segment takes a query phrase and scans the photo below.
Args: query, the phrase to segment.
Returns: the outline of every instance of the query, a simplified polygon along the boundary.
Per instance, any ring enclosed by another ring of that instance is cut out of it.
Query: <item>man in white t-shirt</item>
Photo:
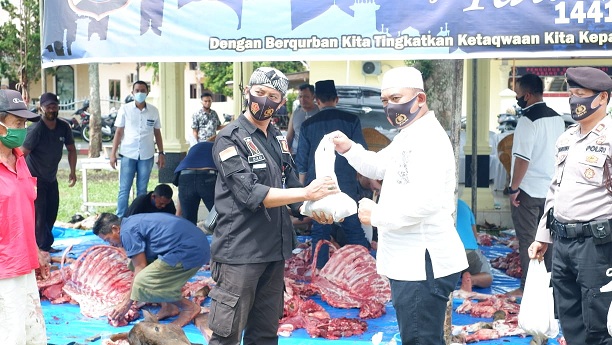
[[[543,102],[543,82],[539,76],[532,74],[526,74],[519,79],[516,90],[517,103],[523,110],[523,115],[519,120],[514,133],[512,155],[511,181],[508,190],[511,207],[512,218],[519,243],[519,254],[522,272],[520,287],[507,293],[514,296],[522,296],[529,263],[528,248],[534,241],[539,221],[543,214],[546,196],[554,173],[555,163],[555,143],[557,139],[565,130],[564,122],[561,116]],[[545,257],[546,268],[550,271],[551,257],[552,251],[548,251]]]
[[[123,217],[128,208],[128,200],[133,181],[136,175],[137,196],[147,194],[147,187],[154,162],[155,144],[158,150],[158,167],[163,168],[165,164],[165,156],[162,139],[160,117],[157,108],[145,102],[147,96],[149,92],[147,83],[137,80],[133,85],[133,91],[134,101],[123,105],[119,110],[115,124],[117,128],[110,158],[110,164],[112,168],[116,168],[118,152],[121,158],[119,190],[117,204],[117,216]]]

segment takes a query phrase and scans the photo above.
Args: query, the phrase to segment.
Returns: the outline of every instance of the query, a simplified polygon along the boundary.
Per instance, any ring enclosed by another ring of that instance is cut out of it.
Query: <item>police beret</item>
[[[335,86],[334,80],[325,80],[321,81],[317,81],[315,84],[315,94],[318,95],[330,95],[337,96],[337,92]]]
[[[599,69],[590,67],[573,67],[566,70],[566,78],[569,88],[582,88],[597,91],[606,91],[612,89],[612,80],[606,73]]]

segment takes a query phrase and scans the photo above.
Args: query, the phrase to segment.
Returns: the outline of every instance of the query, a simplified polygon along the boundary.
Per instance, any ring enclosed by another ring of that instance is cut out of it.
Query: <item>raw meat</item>
[[[312,284],[319,292],[323,300],[332,306],[338,308],[360,308],[359,317],[364,319],[379,317],[385,313],[385,305],[391,298],[390,284],[387,278],[376,273],[376,261],[365,247],[358,245],[347,245],[339,249],[336,249],[326,265],[321,269],[318,275],[313,275]],[[325,243],[333,247],[329,241],[322,240],[318,244],[313,257],[317,257],[319,248]],[[316,262],[313,259],[313,273]]]
[[[91,247],[83,252],[67,270],[61,270],[65,283],[63,290],[79,303],[82,314],[89,317],[96,317],[105,316],[130,293],[131,285],[134,277],[133,272],[128,269],[127,264],[128,258],[123,250],[115,247],[104,245],[98,245]]]
[[[362,334],[367,330],[367,323],[358,319],[340,318],[331,318],[322,306],[311,300],[304,300],[299,296],[299,292],[292,280],[285,278],[284,312],[283,317],[279,322],[278,334],[286,337],[290,336],[292,331],[299,328],[305,328],[308,333],[311,337],[322,337],[328,339],[338,339],[341,337],[345,337]]]
[[[522,274],[522,270],[520,264],[519,252],[514,251],[505,256],[496,258],[491,260],[491,266],[498,269],[505,270],[507,275],[512,276],[510,277],[520,278]]]

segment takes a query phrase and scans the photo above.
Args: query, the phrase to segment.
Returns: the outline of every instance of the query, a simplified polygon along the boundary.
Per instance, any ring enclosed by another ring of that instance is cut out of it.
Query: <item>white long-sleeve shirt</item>
[[[384,180],[378,204],[372,209],[371,219],[372,225],[378,228],[377,272],[394,280],[412,281],[426,280],[425,261],[425,251],[429,251],[435,278],[444,277],[467,268],[468,264],[462,243],[455,228],[452,215],[455,209],[454,192],[456,186],[454,157],[449,138],[431,110],[398,134],[389,146],[378,152],[366,151],[360,144],[354,144],[344,155],[352,166],[360,173],[369,178]]]

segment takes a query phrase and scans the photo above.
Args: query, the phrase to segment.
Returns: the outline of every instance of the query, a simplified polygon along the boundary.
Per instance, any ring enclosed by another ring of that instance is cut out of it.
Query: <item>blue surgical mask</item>
[[[135,93],[134,96],[135,101],[139,103],[144,103],[147,97],[147,93],[137,92],[139,93]]]

